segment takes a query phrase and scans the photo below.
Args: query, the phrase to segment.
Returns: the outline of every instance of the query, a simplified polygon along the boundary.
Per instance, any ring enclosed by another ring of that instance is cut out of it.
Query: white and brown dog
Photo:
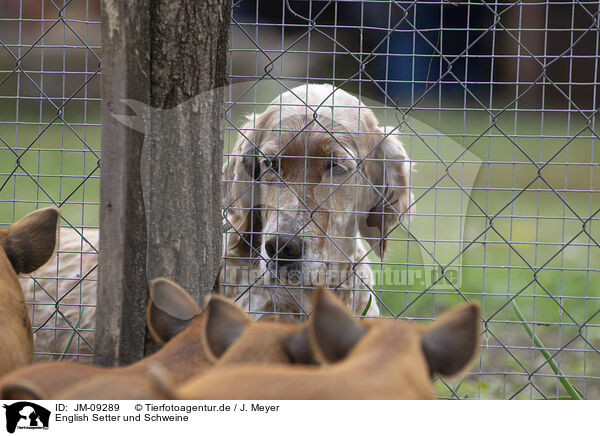
[[[298,322],[300,315],[310,313],[310,299],[305,290],[320,282],[338,291],[339,297],[359,315],[369,306],[366,315],[379,315],[376,298],[370,298],[375,279],[366,259],[368,252],[361,241],[366,241],[380,258],[384,254],[387,236],[401,217],[410,212],[412,197],[409,190],[410,162],[402,144],[380,127],[373,112],[353,96],[330,85],[307,84],[299,86],[278,96],[263,113],[250,115],[238,140],[223,167],[223,197],[229,229],[225,234],[221,289],[225,295],[238,300],[241,305],[258,316],[274,312]]]

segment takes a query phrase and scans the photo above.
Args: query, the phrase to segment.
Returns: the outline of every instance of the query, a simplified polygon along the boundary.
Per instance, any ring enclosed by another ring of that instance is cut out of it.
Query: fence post
[[[107,365],[127,364],[142,358],[146,351],[144,310],[147,297],[147,280],[159,276],[166,276],[180,283],[201,303],[201,295],[211,292],[217,276],[221,257],[221,222],[220,169],[222,160],[224,99],[222,87],[227,83],[226,64],[231,7],[231,0],[204,2],[185,0],[167,2],[102,0],[102,130],[100,240],[98,302],[96,314],[96,363]],[[169,110],[193,97],[219,87],[207,105],[196,111],[171,112],[169,131],[153,130],[154,135],[145,135],[121,124],[112,114],[132,114],[120,100],[127,99],[149,104],[159,110]],[[141,181],[144,169],[151,171],[154,183],[150,193]],[[152,161],[144,167],[142,156],[151,144],[153,152]]]

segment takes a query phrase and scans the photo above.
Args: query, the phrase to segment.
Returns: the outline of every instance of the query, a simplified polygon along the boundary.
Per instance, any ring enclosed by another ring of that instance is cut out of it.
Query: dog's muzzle
[[[269,259],[268,263],[271,270],[276,270],[279,274],[284,268],[289,271],[300,270],[304,247],[303,239],[298,236],[274,235],[265,241],[265,249]]]

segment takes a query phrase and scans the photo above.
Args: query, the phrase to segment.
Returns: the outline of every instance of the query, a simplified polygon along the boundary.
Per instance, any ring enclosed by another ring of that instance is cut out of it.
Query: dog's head
[[[304,285],[314,283],[315,273],[339,271],[354,262],[359,236],[366,240],[378,256],[383,256],[388,234],[400,217],[407,213],[411,203],[409,188],[410,165],[407,154],[397,139],[384,133],[371,110],[347,93],[327,85],[308,85],[295,88],[276,98],[263,113],[251,117],[243,127],[241,136],[223,169],[225,203],[228,207],[228,218],[234,228],[228,236],[228,250],[246,250],[251,246],[261,255],[263,268],[285,280],[301,274]]]

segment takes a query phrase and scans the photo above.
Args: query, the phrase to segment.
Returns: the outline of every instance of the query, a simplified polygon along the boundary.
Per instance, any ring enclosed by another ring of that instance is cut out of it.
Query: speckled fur
[[[410,212],[412,198],[409,189],[410,162],[401,144],[395,137],[385,135],[372,111],[348,93],[328,85],[311,84],[298,87],[277,97],[262,114],[250,115],[240,137],[223,168],[223,203],[229,207],[227,217],[233,228],[225,234],[224,259],[221,281],[223,294],[238,299],[242,306],[259,314],[272,311],[289,314],[286,319],[299,322],[303,317],[290,314],[302,313],[301,305],[309,314],[311,308],[309,288],[317,283],[309,281],[319,273],[342,278],[325,284],[335,289],[339,297],[357,314],[363,313],[375,282],[370,267],[365,263],[367,251],[364,242],[368,243],[376,255],[383,256],[388,232],[397,221],[399,214]],[[266,263],[265,236],[276,233],[297,234],[304,238],[302,271],[306,280],[296,283],[279,283]],[[332,157],[344,162],[348,170],[346,174],[334,176],[323,169],[323,164]],[[260,155],[253,168],[263,174],[257,184],[244,158],[248,155]],[[266,169],[262,162],[264,156],[278,156],[278,175]],[[374,295],[367,316],[379,315]],[[238,273],[250,269],[252,273]]]

